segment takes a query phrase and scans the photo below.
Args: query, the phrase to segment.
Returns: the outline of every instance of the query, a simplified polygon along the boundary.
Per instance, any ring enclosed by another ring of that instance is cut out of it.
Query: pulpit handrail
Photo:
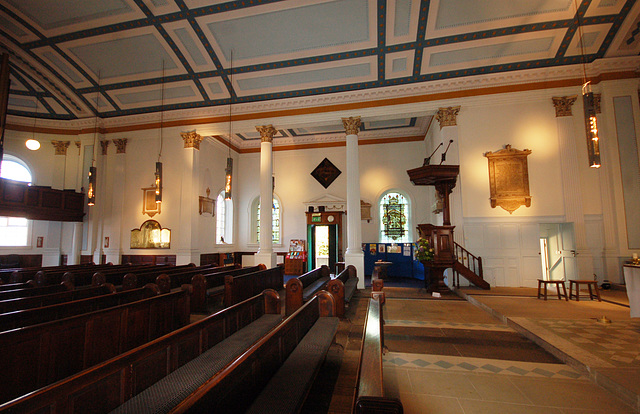
[[[482,258],[474,255],[456,242],[454,240],[454,255],[455,259],[465,267],[470,270],[483,279],[483,275]]]

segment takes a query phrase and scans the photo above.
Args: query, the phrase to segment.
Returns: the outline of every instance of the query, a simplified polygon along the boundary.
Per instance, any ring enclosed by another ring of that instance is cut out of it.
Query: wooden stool
[[[597,281],[591,280],[570,280],[570,289],[569,296],[570,300],[575,295],[576,301],[579,301],[579,297],[580,287],[581,284],[586,284],[588,287],[590,300],[594,299],[594,296],[599,302],[601,299],[598,286]],[[573,289],[574,283],[576,286],[576,292],[577,293],[573,294]],[[594,294],[593,289],[596,289]]]
[[[560,280],[546,280],[538,279],[538,294],[537,298],[539,299],[543,294],[545,302],[547,299],[547,284],[555,284],[557,292],[558,298],[561,300],[563,296],[567,301],[569,300],[567,295],[566,288],[564,281]],[[544,293],[541,292],[541,288],[544,284]],[[562,286],[563,294],[560,293],[560,286]]]

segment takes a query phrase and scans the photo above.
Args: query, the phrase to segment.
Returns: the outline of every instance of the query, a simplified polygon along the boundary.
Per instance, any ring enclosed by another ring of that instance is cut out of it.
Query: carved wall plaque
[[[527,149],[523,150],[512,149],[508,143],[503,150],[495,152],[488,152],[484,154],[488,159],[490,190],[490,200],[492,209],[499,205],[511,214],[522,205],[530,208],[531,202],[531,197],[529,191],[529,183],[527,157],[532,151]]]

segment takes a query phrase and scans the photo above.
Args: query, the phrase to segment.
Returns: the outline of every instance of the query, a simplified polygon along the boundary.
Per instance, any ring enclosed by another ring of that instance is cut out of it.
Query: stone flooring
[[[629,319],[629,310],[620,294],[603,292],[603,302],[585,300],[568,302],[550,298],[546,301],[536,299],[536,290],[523,288],[482,291],[471,288],[459,289],[457,293],[434,298],[421,289],[385,287],[386,301],[384,312],[386,353],[384,359],[385,390],[389,396],[400,398],[407,413],[637,413],[638,403],[632,397],[640,377],[640,321]],[[364,318],[369,289],[358,292],[347,312],[347,319],[342,321],[334,344],[302,411],[306,413],[350,413],[354,394]],[[612,324],[597,323],[601,315],[612,319]]]

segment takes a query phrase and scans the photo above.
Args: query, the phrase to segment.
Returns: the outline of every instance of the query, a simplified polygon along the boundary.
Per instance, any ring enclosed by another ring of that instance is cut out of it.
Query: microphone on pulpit
[[[453,140],[450,140],[448,145],[444,152],[443,152],[441,157],[441,161],[440,166],[446,159],[446,153],[447,153],[450,146],[453,142]]]
[[[423,166],[426,166],[430,164],[430,161],[432,157],[435,153],[443,144],[442,141],[434,150],[429,157],[428,157],[424,159]]]

